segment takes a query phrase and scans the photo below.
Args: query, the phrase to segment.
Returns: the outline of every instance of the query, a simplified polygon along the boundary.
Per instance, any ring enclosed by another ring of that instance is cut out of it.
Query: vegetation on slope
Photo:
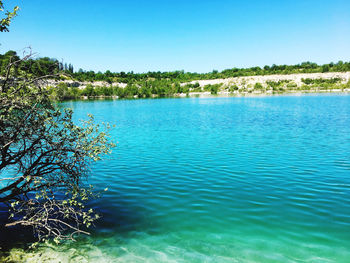
[[[191,92],[209,92],[212,94],[216,94],[221,91],[225,91],[234,93],[239,92],[251,92],[255,91],[264,92],[271,90],[274,92],[281,92],[289,90],[311,90],[317,87],[325,89],[343,89],[347,87],[340,86],[341,79],[337,78],[329,79],[302,79],[304,85],[300,86],[287,80],[273,81],[266,81],[266,83],[256,83],[252,85],[245,85],[244,83],[240,85],[234,84],[225,86],[219,83],[206,85],[202,87],[195,80],[222,79],[234,77],[265,75],[303,73],[340,72],[350,71],[350,62],[342,62],[319,65],[315,63],[307,62],[295,65],[276,65],[260,67],[227,69],[220,72],[214,70],[209,73],[193,73],[181,71],[165,72],[154,72],[140,73],[126,72],[113,73],[109,71],[103,72],[86,71],[81,70],[75,72],[72,64],[64,64],[55,59],[44,57],[34,59],[30,58],[22,61],[14,66],[11,74],[17,78],[28,78],[60,75],[49,89],[52,98],[57,100],[76,99],[82,97],[116,96],[119,98],[128,98],[132,97],[145,98],[157,96],[162,97],[174,96],[176,94],[188,94]],[[9,51],[0,56],[0,76],[5,76],[7,64],[11,61],[16,61],[20,59],[18,55],[15,51]],[[103,86],[94,84],[95,81],[103,81]],[[89,82],[89,84],[81,85],[81,82]],[[125,84],[122,86],[118,86],[114,83]],[[71,82],[65,82],[65,80],[71,80]],[[63,73],[66,77],[61,77]]]

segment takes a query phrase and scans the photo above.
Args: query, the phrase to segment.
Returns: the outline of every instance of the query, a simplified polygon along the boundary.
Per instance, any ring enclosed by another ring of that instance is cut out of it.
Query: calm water
[[[307,262],[350,262],[350,96],[334,95],[306,95],[250,98],[202,98],[70,102],[63,105],[74,109],[76,119],[86,118],[86,113],[93,113],[97,121],[106,121],[117,124],[112,134],[119,145],[107,160],[94,166],[90,181],[98,189],[109,189],[95,204],[103,215],[91,237],[68,246],[46,249],[81,262],[84,258],[94,262]]]

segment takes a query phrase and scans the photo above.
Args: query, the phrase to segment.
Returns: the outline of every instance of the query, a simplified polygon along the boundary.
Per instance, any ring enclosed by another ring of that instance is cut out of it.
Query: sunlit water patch
[[[86,113],[92,113],[98,121],[106,121],[117,124],[112,135],[119,144],[111,156],[93,167],[90,182],[99,190],[108,189],[101,199],[92,202],[103,216],[89,238],[84,238],[75,243],[58,246],[40,247],[35,253],[22,255],[26,260],[35,262],[39,254],[41,259],[77,262],[288,262],[350,262],[350,96],[332,95],[310,95],[246,98],[211,98],[66,102],[62,106],[74,108],[76,120],[86,118]],[[13,249],[13,254],[19,256],[20,251]]]

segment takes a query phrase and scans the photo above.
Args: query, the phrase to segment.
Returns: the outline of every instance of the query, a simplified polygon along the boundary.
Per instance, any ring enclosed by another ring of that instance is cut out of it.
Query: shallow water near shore
[[[66,102],[61,106],[73,108],[75,120],[86,119],[87,112],[93,114],[97,122],[106,121],[116,125],[111,134],[118,143],[112,155],[92,167],[92,175],[89,181],[98,190],[108,189],[100,199],[93,201],[93,205],[104,216],[97,224],[90,237],[81,239],[77,242],[60,246],[44,246],[30,254],[21,254],[21,250],[13,250],[13,254],[27,261],[41,260],[70,262],[349,262],[350,256],[350,95],[315,95],[238,98],[202,98],[89,101]]]

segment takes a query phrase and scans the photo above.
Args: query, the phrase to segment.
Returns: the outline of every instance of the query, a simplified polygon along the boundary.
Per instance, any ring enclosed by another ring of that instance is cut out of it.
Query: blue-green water
[[[201,98],[67,102],[64,106],[74,108],[76,119],[86,118],[86,113],[92,113],[98,121],[106,121],[117,124],[112,133],[118,145],[109,159],[93,166],[90,181],[100,191],[108,186],[108,191],[94,204],[103,215],[103,219],[98,223],[91,237],[68,246],[56,249],[73,258],[84,258],[94,262],[303,262],[350,262],[350,96],[334,95],[306,95],[245,98]]]

